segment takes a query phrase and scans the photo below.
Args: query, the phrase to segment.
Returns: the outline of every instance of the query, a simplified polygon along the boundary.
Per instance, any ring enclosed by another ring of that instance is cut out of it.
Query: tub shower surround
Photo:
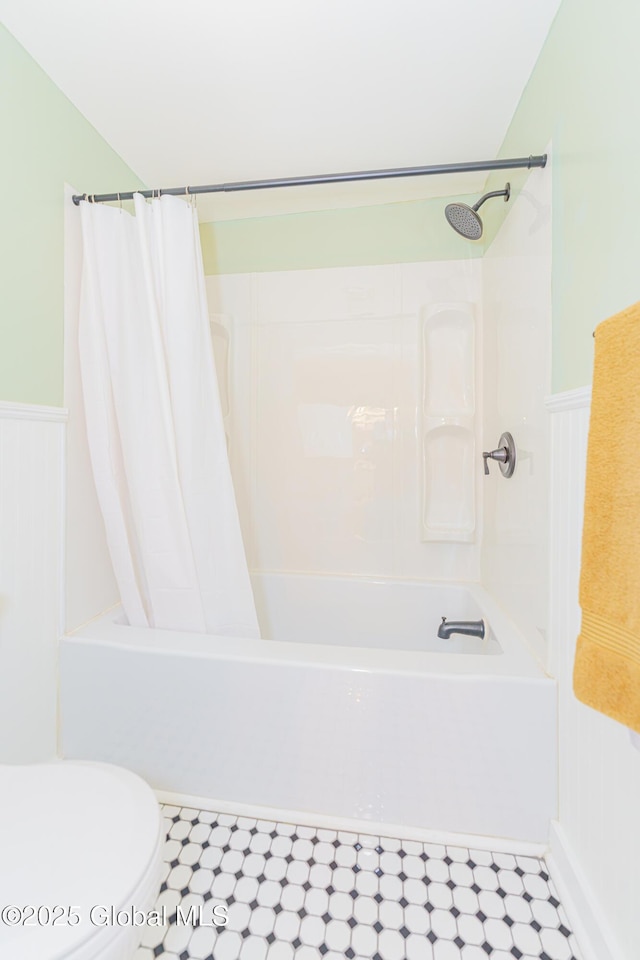
[[[214,331],[228,330],[228,345],[214,335],[223,404],[228,406],[230,458],[249,565],[251,570],[469,581],[479,579],[479,545],[477,529],[482,466],[473,453],[480,449],[477,389],[482,317],[481,263],[476,259],[207,277],[207,296]]]
[[[134,960],[303,960],[530,960],[581,960],[579,948],[542,858],[325,829],[167,805],[163,806],[167,832],[163,881],[156,908],[167,910],[168,926],[148,928]],[[228,921],[224,927],[183,925],[174,921],[178,904],[184,913],[209,903],[226,905]]]
[[[419,460],[422,475],[421,494],[422,539],[426,541],[474,542],[476,526],[475,514],[477,465],[475,460],[476,406],[475,393],[476,365],[474,305],[454,302],[433,305],[422,310],[422,394],[420,434],[423,438],[424,448]]]

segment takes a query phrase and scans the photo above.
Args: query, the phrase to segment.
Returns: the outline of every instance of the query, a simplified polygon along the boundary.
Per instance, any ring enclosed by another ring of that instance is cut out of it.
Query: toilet
[[[135,953],[145,928],[137,921],[152,912],[159,889],[164,839],[160,809],[152,789],[137,776],[121,768],[101,763],[59,761],[44,764],[21,766],[0,765],[0,911],[0,956],[18,960],[128,960]],[[24,908],[41,908],[39,915]]]

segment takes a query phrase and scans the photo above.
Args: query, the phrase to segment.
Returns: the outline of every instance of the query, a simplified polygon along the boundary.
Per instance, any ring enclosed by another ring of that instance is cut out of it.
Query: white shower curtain
[[[135,216],[116,208],[81,201],[83,264],[80,316],[80,357],[88,436],[94,477],[121,599],[130,624],[234,636],[259,637],[259,632],[230,472],[209,325],[196,211],[184,200],[166,195],[149,203],[135,195]]]

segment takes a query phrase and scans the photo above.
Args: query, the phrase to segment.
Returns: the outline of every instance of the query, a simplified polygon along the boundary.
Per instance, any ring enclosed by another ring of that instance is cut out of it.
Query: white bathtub
[[[402,651],[466,654],[500,654],[502,650],[489,622],[484,639],[455,634],[448,641],[438,638],[437,629],[442,617],[459,620],[477,620],[484,616],[478,598],[468,587],[450,584],[434,585],[420,582],[271,574],[253,578],[253,586],[262,635],[269,640]]]
[[[120,611],[114,610],[61,640],[61,747],[64,757],[114,762],[137,772],[158,789],[230,802],[430,829],[545,842],[550,819],[556,816],[556,687],[531,657],[513,624],[481,587],[328,577],[264,575],[254,581],[264,641],[243,640],[128,627],[116,622]],[[488,629],[485,641],[472,637],[440,641],[435,634],[442,615],[450,619],[485,619]]]

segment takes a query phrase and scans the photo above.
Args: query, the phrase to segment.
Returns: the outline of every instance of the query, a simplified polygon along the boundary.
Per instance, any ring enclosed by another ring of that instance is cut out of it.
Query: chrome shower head
[[[489,198],[503,196],[506,203],[510,197],[510,184],[507,183],[504,190],[490,192],[481,197],[479,201],[472,206],[462,203],[455,203],[447,204],[445,208],[446,219],[454,230],[466,239],[477,240],[481,238],[483,231],[483,223],[477,212],[481,205]]]

